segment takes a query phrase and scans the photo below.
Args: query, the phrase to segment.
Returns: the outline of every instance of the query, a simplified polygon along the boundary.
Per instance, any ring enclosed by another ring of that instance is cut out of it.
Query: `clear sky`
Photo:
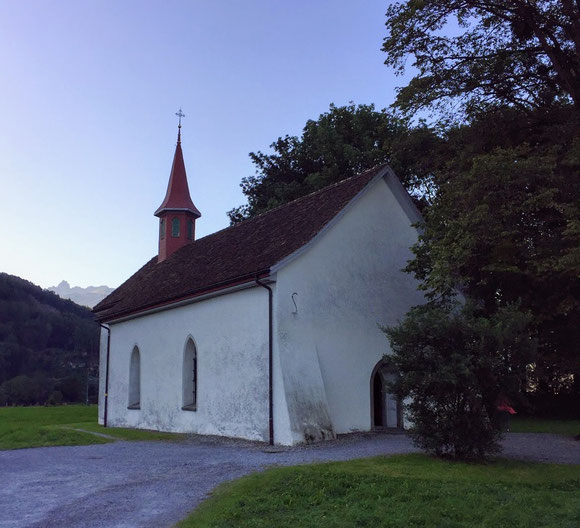
[[[163,0],[59,0],[0,0],[0,209],[5,218],[0,229],[0,269],[48,288],[64,279],[77,286],[102,285],[116,287],[157,253],[157,220],[152,214],[164,198],[176,139],[177,125],[176,110],[184,108],[182,143],[192,199],[202,214],[195,227],[198,238],[227,226],[226,211],[245,202],[239,186],[241,178],[255,173],[247,153],[267,149],[278,136],[299,134],[307,119],[316,119],[330,104],[373,103],[379,108],[388,106],[394,99],[394,87],[405,82],[386,67],[380,47],[384,34],[386,0]]]

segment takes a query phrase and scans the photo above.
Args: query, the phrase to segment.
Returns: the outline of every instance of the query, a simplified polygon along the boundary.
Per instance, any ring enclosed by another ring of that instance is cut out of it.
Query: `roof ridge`
[[[231,225],[209,234],[194,241],[193,244],[197,242],[211,237],[227,230],[233,229],[283,208],[304,200],[310,197],[337,187],[346,183],[362,177],[375,170],[380,167],[387,165],[385,162],[374,166],[362,172],[350,177],[328,185],[320,189],[315,190],[310,193],[285,203],[278,205],[278,206],[246,219],[245,219],[238,223]]]
[[[241,223],[261,216],[277,210],[278,209],[285,207],[320,193],[331,189],[340,185],[344,184],[349,181],[354,180],[361,177],[383,165],[386,165],[386,163],[376,165],[371,168],[367,169],[362,172],[350,177],[328,185],[303,196],[301,196],[283,204],[281,204],[275,207],[246,220],[239,223]]]

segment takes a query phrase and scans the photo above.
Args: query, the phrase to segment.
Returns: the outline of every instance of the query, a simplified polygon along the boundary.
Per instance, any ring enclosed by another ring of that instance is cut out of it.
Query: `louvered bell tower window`
[[[193,229],[194,225],[193,220],[189,219],[188,218],[187,227],[187,239],[189,240],[193,240]]]
[[[172,223],[172,237],[179,237],[180,235],[180,222],[178,218],[173,218]]]

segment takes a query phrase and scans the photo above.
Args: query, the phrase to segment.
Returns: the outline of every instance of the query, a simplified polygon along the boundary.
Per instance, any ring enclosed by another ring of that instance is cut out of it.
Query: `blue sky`
[[[0,0],[0,205],[3,215],[0,269],[48,288],[64,279],[75,285],[119,285],[157,252],[157,220],[152,214],[164,198],[176,139],[177,109],[184,108],[183,147],[192,199],[203,215],[196,225],[198,238],[227,226],[226,211],[245,202],[239,186],[241,178],[255,173],[247,153],[267,149],[278,136],[299,134],[307,119],[316,119],[330,104],[373,103],[381,109],[393,102],[394,88],[404,82],[383,64],[384,13],[389,2],[376,0],[293,0],[154,1]]]

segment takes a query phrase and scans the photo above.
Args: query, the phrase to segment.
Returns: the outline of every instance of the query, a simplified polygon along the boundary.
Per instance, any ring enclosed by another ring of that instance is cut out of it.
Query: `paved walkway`
[[[125,442],[88,446],[41,448],[0,452],[0,528],[33,527],[83,528],[112,527],[164,527],[173,525],[204,499],[213,488],[220,483],[272,465],[290,465],[319,461],[342,460],[380,455],[412,452],[416,450],[405,435],[365,434],[346,437],[336,441],[301,447],[269,450],[266,446],[248,442],[198,437],[182,443],[150,442]],[[554,435],[536,434],[509,434],[504,441],[504,456],[580,465],[580,442]]]

